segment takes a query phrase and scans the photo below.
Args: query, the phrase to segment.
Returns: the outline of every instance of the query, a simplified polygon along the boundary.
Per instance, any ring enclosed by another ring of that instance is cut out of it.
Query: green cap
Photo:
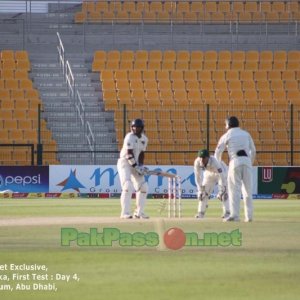
[[[210,156],[208,150],[206,149],[201,149],[203,150],[199,150],[198,153],[198,157],[205,158],[205,157],[209,157]]]

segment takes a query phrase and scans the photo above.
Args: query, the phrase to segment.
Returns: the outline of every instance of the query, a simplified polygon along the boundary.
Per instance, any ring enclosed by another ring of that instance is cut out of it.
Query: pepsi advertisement
[[[21,166],[15,167],[9,166],[0,166],[0,191],[15,192],[15,193],[28,192],[49,192],[49,166]]]

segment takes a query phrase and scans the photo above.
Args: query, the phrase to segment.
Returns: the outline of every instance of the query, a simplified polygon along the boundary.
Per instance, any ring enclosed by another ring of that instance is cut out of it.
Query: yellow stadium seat
[[[242,81],[242,88],[244,91],[249,90],[254,90],[256,89],[255,82],[252,80],[244,80],[246,81]]]
[[[237,70],[227,70],[225,74],[226,74],[226,79],[227,81],[234,80],[239,80],[239,71]]]
[[[174,70],[175,68],[175,62],[171,61],[167,61],[163,60],[161,64],[161,65],[162,70]]]
[[[100,22],[101,20],[101,13],[96,11],[92,11],[94,12],[89,12],[88,16],[88,20],[92,22],[93,23]]]
[[[266,81],[268,77],[267,72],[266,70],[258,70],[254,72],[254,80],[258,82],[261,81]]]
[[[245,1],[245,5],[244,8],[246,12],[248,12],[253,13],[258,11],[258,3],[256,2],[249,1]]]
[[[11,109],[13,110],[15,108],[14,101],[10,99],[6,99],[8,100],[1,100],[0,105],[1,103],[1,109],[5,110],[9,110]]]
[[[283,70],[282,73],[282,80],[286,81],[287,80],[294,80],[296,79],[296,75],[294,70]]]
[[[1,53],[1,60],[13,60],[15,59],[14,52],[13,50],[2,50]]]
[[[131,80],[138,80],[142,79],[142,74],[140,70],[129,70],[128,73],[128,79]]]
[[[137,60],[135,61],[134,62],[134,66],[133,66],[135,70],[146,70],[148,68],[147,63],[147,61]]]
[[[298,90],[299,88],[298,82],[295,80],[287,80],[286,82],[285,80],[284,86],[285,90]]]
[[[121,60],[119,65],[119,69],[122,70],[129,70],[133,69],[133,62],[131,61],[125,61],[127,60],[123,61]]]
[[[8,60],[3,60],[2,63],[2,68],[5,69],[10,69],[14,70],[16,69],[16,65],[15,60],[11,60],[7,59]]]
[[[157,12],[162,11],[162,2],[158,2],[152,1],[154,2],[150,2],[149,10],[152,12]]]
[[[287,96],[286,95],[286,91],[282,90],[276,90],[274,91],[273,92],[273,101],[277,104],[288,104]]]
[[[149,81],[147,80],[154,81],[156,80],[156,74],[154,70],[144,70],[142,73],[142,77],[144,81]]]
[[[106,64],[106,69],[116,70],[119,69],[119,60],[108,60]]]
[[[271,70],[269,71],[268,72],[268,79],[271,80],[281,80],[281,72],[278,70]]]
[[[155,76],[154,79],[155,81],[155,79],[159,81],[162,80],[170,80],[170,74],[168,70],[157,70],[156,73],[157,74],[153,76]]]
[[[118,23],[128,23],[129,21],[129,15],[127,11],[126,11],[120,10],[122,11],[117,11],[116,17],[115,21]]]
[[[209,70],[201,70],[203,71],[198,71],[198,80],[201,81],[208,81],[212,80],[211,73],[211,71]]]
[[[161,12],[157,12],[157,22],[162,23],[169,23],[170,21],[170,13],[166,11],[159,11]]]
[[[29,79],[23,79],[19,80],[19,88],[22,89],[26,89],[24,90],[31,89],[33,88],[33,84],[31,80]]]
[[[11,95],[11,99],[19,100],[23,100],[24,98],[24,90],[22,89],[14,89],[10,91]]]
[[[137,50],[135,53],[135,60],[138,61],[148,61],[148,51],[144,50]]]
[[[215,105],[217,104],[215,94],[213,90],[211,89],[207,90],[203,90],[201,91],[202,99],[206,105],[207,104]]]
[[[249,70],[244,70],[240,71],[240,80],[243,81],[247,81],[251,80],[249,81],[253,80],[253,71]]]
[[[111,90],[115,90],[115,82],[110,80],[105,80],[103,81],[102,82],[102,91]]]
[[[182,79],[176,79],[172,80],[172,87],[173,91],[178,90],[185,90],[185,81]]]
[[[188,107],[189,105],[189,103],[186,90],[175,90],[174,93],[174,97],[173,99],[177,106],[182,107]]]
[[[287,61],[287,52],[285,51],[277,50],[279,51],[274,51],[273,58],[274,56],[274,61]]]
[[[261,51],[260,54],[260,61],[271,61],[272,63],[273,59],[273,53],[272,51],[264,50],[266,51]]]
[[[216,70],[217,68],[217,62],[215,61],[208,61],[204,60],[203,65],[203,70]]]
[[[169,80],[160,80],[162,81],[158,81],[158,89],[159,91],[164,90],[169,90],[169,92],[172,88],[171,85],[171,81]]]
[[[139,11],[143,12],[148,11],[149,11],[149,3],[147,2],[141,1],[137,1],[136,4],[136,10]]]
[[[258,70],[258,62],[256,61],[248,61],[246,60],[244,67],[245,70],[250,70],[254,71]]]
[[[286,69],[286,62],[284,61],[274,61],[273,66],[273,70],[281,70],[281,71]]]
[[[270,82],[270,86],[272,91],[277,90],[283,90],[284,88],[283,81],[281,80],[273,80]]]
[[[244,64],[245,62],[241,60],[233,60],[231,63],[231,69],[234,70],[244,70]]]
[[[149,81],[144,81],[144,89],[147,90],[157,90],[157,83],[156,81],[148,80]]]
[[[145,23],[155,23],[156,21],[156,13],[153,11],[144,11],[143,14],[143,19]]]
[[[200,90],[192,90],[188,91],[188,99],[190,103],[190,106],[193,107],[198,107],[203,104],[202,98],[202,94],[201,94]]]
[[[132,23],[137,23],[141,22],[142,18],[142,12],[138,11],[130,11],[129,14],[129,22]]]
[[[186,89],[188,92],[194,90],[199,90],[199,82],[197,81],[187,81],[186,84]]]
[[[285,2],[281,1],[283,2],[279,1],[273,1],[271,7],[272,5],[272,11],[281,12],[285,12],[286,8],[285,10]]]
[[[288,61],[286,67],[287,70],[299,70],[300,66],[300,61]]]
[[[160,70],[161,68],[161,61],[157,60],[153,60],[148,62],[148,67],[147,65],[148,70]]]
[[[76,11],[74,18],[75,23],[84,23],[86,20],[86,13],[81,11],[77,12]]]
[[[17,89],[19,88],[19,84],[18,80],[14,79],[6,79],[4,82],[6,90],[7,89]]]
[[[227,92],[228,88],[227,87],[227,83],[224,79],[223,81],[219,80],[220,81],[215,81],[214,84],[214,88],[217,92],[218,89],[218,91],[221,90],[226,90]]]
[[[143,83],[141,79],[132,79],[134,80],[130,80],[130,89],[133,90],[137,89],[142,90],[143,88]]]
[[[265,79],[261,79],[256,82],[256,87],[258,91],[265,90],[270,90],[270,85],[268,79],[267,81],[267,76]]]
[[[17,70],[19,69],[15,70],[14,74],[14,78],[19,80],[22,79],[26,79],[28,78],[28,74],[27,70]]]
[[[128,91],[130,90],[129,81],[127,80],[117,80],[116,83],[116,90],[128,90]]]
[[[204,12],[205,8],[204,10],[203,4],[205,3],[199,2],[191,2],[190,7],[191,12],[194,12],[199,13]]]
[[[273,68],[273,62],[271,61],[260,61],[259,64],[259,70],[272,70]]]
[[[242,90],[231,90],[229,96],[230,94],[230,99],[233,103],[238,104],[244,104],[244,98]]]

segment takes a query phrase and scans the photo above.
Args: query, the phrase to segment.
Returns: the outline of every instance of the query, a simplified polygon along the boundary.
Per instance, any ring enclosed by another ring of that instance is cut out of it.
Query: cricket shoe
[[[137,219],[149,219],[149,216],[145,215],[147,214],[142,213],[140,214],[134,213],[134,218]]]
[[[205,215],[203,212],[199,212],[199,213],[195,215],[195,218],[199,219],[203,219]]]
[[[128,214],[123,214],[125,215],[121,215],[120,218],[123,219],[132,219],[132,215]]]
[[[238,222],[241,220],[237,217],[229,217],[231,216],[228,217],[224,219],[223,218],[223,222]]]
[[[222,215],[222,219],[225,219],[229,217],[230,216],[230,212],[226,211],[228,212],[226,212]]]
[[[247,223],[249,222],[252,222],[252,219],[250,218],[246,219],[243,221]]]

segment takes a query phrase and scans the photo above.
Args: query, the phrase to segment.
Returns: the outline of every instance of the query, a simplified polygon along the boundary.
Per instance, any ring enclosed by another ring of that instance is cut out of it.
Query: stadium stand
[[[97,23],[105,23],[113,21],[117,23],[135,23],[139,22],[152,23],[164,23],[172,21],[176,23],[193,24],[201,22],[209,22],[222,23],[234,21],[238,21],[242,23],[252,23],[265,21],[276,23],[286,23],[293,19],[299,20],[299,6],[298,1],[262,1],[261,3],[249,1],[235,1],[231,2],[223,1],[206,1],[200,2],[178,1],[151,1],[142,3],[134,1],[83,1],[82,10],[75,14],[74,19],[76,23],[82,23],[86,22]]]
[[[1,65],[0,72],[0,106],[1,110],[0,127],[1,144],[9,144],[6,146],[1,146],[0,164],[5,165],[29,165],[32,163],[31,158],[31,150],[27,147],[13,146],[16,144],[32,144],[36,145],[38,142],[38,105],[42,105],[38,92],[34,87],[28,73],[31,69],[29,57],[27,51],[22,50],[18,51],[8,50],[4,50],[0,52]],[[44,145],[44,150],[50,149],[55,151],[56,147],[56,143],[52,138],[51,132],[47,127],[45,120],[41,120],[41,141]],[[58,164],[55,153],[47,154],[45,152],[43,164]]]
[[[43,99],[44,115],[48,123],[42,125],[50,128],[59,146],[53,145],[45,146],[54,151],[45,155],[53,155],[58,148],[60,162],[67,164],[114,164],[118,155],[117,151],[123,141],[123,103],[127,107],[126,124],[134,117],[143,117],[146,122],[146,129],[151,141],[148,156],[153,163],[191,164],[198,149],[208,145],[212,152],[219,137],[224,131],[224,118],[229,114],[235,114],[240,118],[242,126],[248,129],[254,137],[259,152],[257,164],[290,164],[291,115],[290,104],[295,104],[293,127],[294,140],[298,139],[293,150],[299,150],[299,83],[300,79],[298,33],[299,1],[118,1],[83,1],[82,5],[61,4],[62,13],[58,13],[59,7],[49,5],[49,15],[26,14],[26,19],[31,21],[24,32],[24,44],[13,49],[28,49],[34,61],[26,62],[27,52],[12,55],[4,53],[5,58],[4,69],[2,63],[0,85],[1,107],[5,108],[1,124],[13,128],[12,134],[1,131],[2,140],[9,140],[12,135],[17,141],[20,137],[16,131],[21,125],[26,132],[26,139],[32,139],[30,124],[36,128],[37,111],[30,109]],[[81,94],[81,105],[84,109],[85,123],[78,117],[79,102],[66,91],[65,84],[57,58],[56,31],[60,31],[65,46],[66,56],[73,70],[77,89]],[[91,127],[94,144],[87,144],[87,121]],[[34,70],[33,82],[27,79],[29,70]],[[210,104],[208,122],[206,104]],[[6,46],[7,39],[5,35],[1,43]],[[101,154],[96,151],[107,150],[107,154]],[[17,31],[15,26],[7,31]],[[29,114],[32,122],[27,122]],[[298,160],[295,153],[294,163]]]
[[[148,52],[143,50],[144,69],[133,67],[141,52],[135,52],[130,56],[133,61],[132,68],[119,70],[119,66],[127,50],[117,55],[121,58],[113,68],[107,64],[107,57],[111,57],[115,51],[104,53],[100,57],[97,50],[94,56],[93,71],[100,72],[100,79],[103,92],[103,99],[106,110],[115,110],[115,122],[120,148],[123,141],[122,137],[123,123],[116,120],[122,120],[122,104],[126,104],[129,112],[137,109],[142,111],[146,124],[150,124],[151,131],[147,132],[153,143],[166,151],[174,151],[174,144],[177,151],[181,149],[196,151],[199,145],[193,145],[194,140],[201,140],[205,146],[206,140],[206,132],[201,132],[200,119],[190,120],[192,110],[195,105],[204,107],[207,103],[211,106],[213,125],[210,129],[210,149],[215,146],[219,137],[224,131],[224,111],[219,112],[213,110],[220,105],[232,113],[237,107],[241,107],[241,111],[236,111],[236,115],[241,119],[242,124],[249,128],[255,140],[258,150],[269,150],[288,151],[290,146],[290,133],[287,119],[282,117],[281,112],[276,112],[272,110],[279,106],[284,108],[285,116],[290,104],[299,104],[299,82],[296,78],[297,67],[286,69],[293,62],[296,66],[299,61],[299,51],[261,51],[229,51],[185,52],[186,69],[176,69],[177,63],[182,52],[152,50]],[[269,156],[263,155],[257,163],[288,164],[288,159],[285,153]],[[174,152],[174,155],[164,155],[162,159],[171,164],[184,164],[192,162],[190,157]],[[200,58],[203,64],[196,70],[190,68],[194,57]],[[228,61],[228,68],[218,69],[219,62]],[[151,160],[159,162],[162,154],[151,155]],[[171,61],[172,65],[168,68],[161,67],[166,63]],[[270,68],[261,68],[269,61]],[[155,68],[150,62],[159,62]],[[132,118],[129,113],[128,122]],[[103,67],[97,69],[98,64]],[[124,88],[123,94],[120,87]],[[279,60],[282,64],[276,64]],[[153,114],[147,115],[154,110]],[[236,62],[241,66],[238,68]],[[107,88],[110,93],[106,93]]]

